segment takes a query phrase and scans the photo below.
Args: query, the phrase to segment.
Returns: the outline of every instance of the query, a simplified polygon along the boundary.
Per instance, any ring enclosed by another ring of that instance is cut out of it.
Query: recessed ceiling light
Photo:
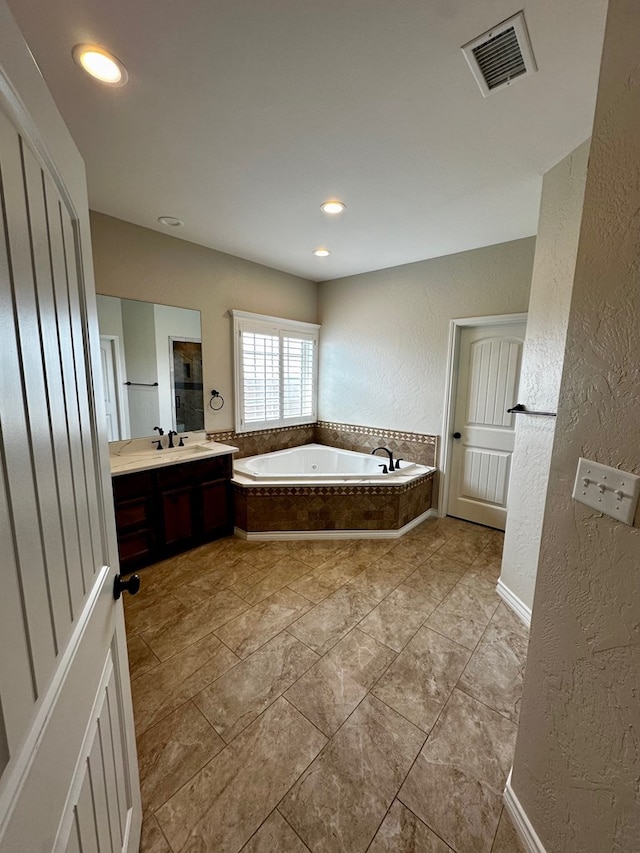
[[[330,251],[328,249],[321,247],[314,249],[313,254],[318,257],[326,257],[330,255]]]
[[[161,224],[166,226],[175,228],[184,226],[184,222],[174,217],[168,216],[160,216],[157,221]]]
[[[342,202],[338,200],[333,199],[324,202],[321,206],[321,210],[325,213],[332,215],[338,214],[344,211],[346,205]]]
[[[128,81],[128,74],[123,64],[113,55],[99,46],[90,44],[78,44],[73,48],[72,55],[77,64],[81,67],[90,75],[105,84],[112,86],[122,86]]]

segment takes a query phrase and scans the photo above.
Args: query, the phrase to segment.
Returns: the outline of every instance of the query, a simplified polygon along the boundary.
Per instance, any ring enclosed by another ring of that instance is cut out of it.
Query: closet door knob
[[[114,600],[118,600],[124,591],[126,591],[133,595],[137,594],[140,588],[140,580],[139,576],[134,574],[126,580],[123,580],[122,575],[116,575],[114,580],[113,591],[113,596]]]
[[[454,432],[453,434],[453,438],[456,439],[460,439],[462,436],[461,432]]]

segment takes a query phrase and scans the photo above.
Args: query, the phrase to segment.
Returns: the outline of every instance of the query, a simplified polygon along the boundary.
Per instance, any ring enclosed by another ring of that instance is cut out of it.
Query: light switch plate
[[[572,497],[576,500],[629,525],[633,524],[640,491],[640,476],[594,462],[580,457]]]

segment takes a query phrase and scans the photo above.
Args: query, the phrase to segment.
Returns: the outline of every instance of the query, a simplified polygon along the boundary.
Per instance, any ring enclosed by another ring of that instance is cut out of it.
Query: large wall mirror
[[[98,295],[97,302],[108,436],[110,441],[150,436],[156,426],[181,432],[204,430],[204,419],[200,311],[113,297]]]

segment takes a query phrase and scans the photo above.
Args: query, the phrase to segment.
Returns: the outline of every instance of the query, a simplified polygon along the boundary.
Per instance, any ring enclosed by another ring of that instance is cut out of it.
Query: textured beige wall
[[[210,430],[230,429],[233,425],[232,321],[227,312],[232,308],[310,322],[317,322],[317,285],[307,280],[100,214],[91,212],[91,228],[96,288],[97,293],[195,309],[201,311],[205,397],[205,429]],[[209,392],[215,388],[225,399],[225,407],[217,413],[210,410],[207,403]]]
[[[640,42],[640,18],[637,0],[610,0],[569,324],[556,434],[544,522],[525,685],[513,774],[513,788],[548,853],[631,853],[640,847],[640,536],[638,514],[635,527],[625,526],[570,499],[579,455],[640,474]]]
[[[527,310],[535,244],[534,237],[323,283],[319,288],[320,321],[323,327],[320,354],[320,383],[319,420],[330,421],[439,435],[442,427],[450,319],[455,318],[521,312]]]
[[[544,176],[520,385],[519,400],[529,408],[541,411],[557,411],[566,337],[579,237],[590,142],[586,141]],[[521,415],[517,417],[508,510],[501,579],[504,584],[528,609],[532,607],[544,510],[555,428],[555,419]]]

